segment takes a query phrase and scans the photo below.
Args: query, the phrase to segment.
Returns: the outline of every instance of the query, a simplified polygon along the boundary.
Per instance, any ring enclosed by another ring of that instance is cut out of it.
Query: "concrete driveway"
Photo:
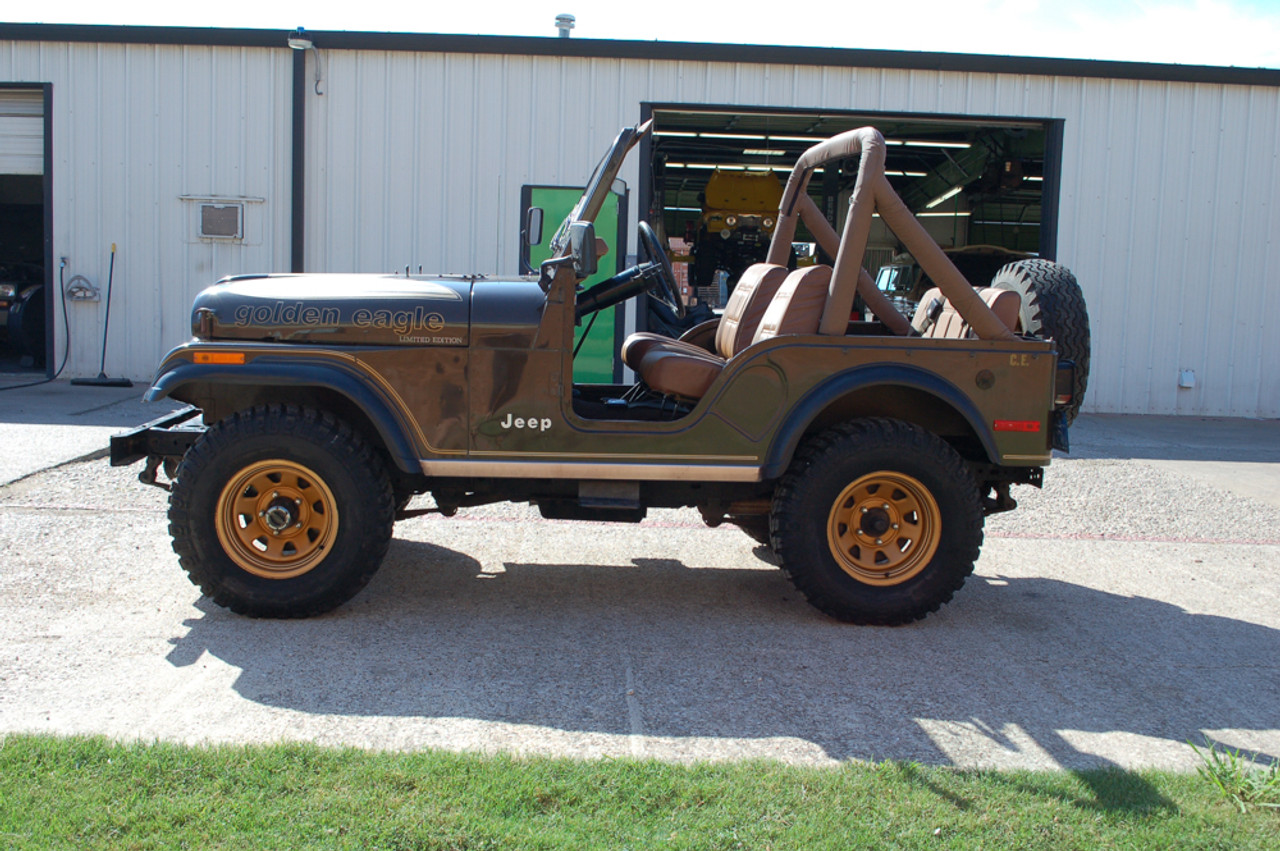
[[[656,511],[638,527],[544,520],[524,506],[499,506],[401,522],[382,571],[356,600],[328,616],[301,622],[253,621],[220,610],[188,583],[168,545],[164,494],[99,460],[44,459],[0,488],[0,729],[200,742],[310,741],[390,749],[442,748],[576,756],[631,755],[678,761],[768,758],[807,764],[890,758],[963,766],[1046,768],[1109,765],[1190,769],[1196,762],[1185,742],[1205,736],[1275,758],[1280,750],[1280,423],[1085,416],[1073,431],[1076,455],[1053,462],[1044,493],[1019,488],[1020,511],[991,518],[978,571],[949,606],[915,626],[891,629],[839,625],[809,607],[736,528],[705,529],[692,511]],[[99,411],[94,421],[132,412],[136,390]]]

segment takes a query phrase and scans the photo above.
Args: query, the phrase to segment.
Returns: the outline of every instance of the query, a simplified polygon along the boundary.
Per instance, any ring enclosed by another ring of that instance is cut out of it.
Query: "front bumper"
[[[199,408],[188,405],[133,429],[113,435],[110,439],[110,465],[115,466],[127,466],[148,457],[167,458],[180,458],[205,430],[203,423],[190,421],[201,413]]]

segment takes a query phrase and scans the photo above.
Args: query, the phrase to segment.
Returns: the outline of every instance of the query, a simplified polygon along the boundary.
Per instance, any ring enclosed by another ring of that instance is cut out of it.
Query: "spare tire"
[[[1055,341],[1059,358],[1073,361],[1075,368],[1071,402],[1064,409],[1066,421],[1069,425],[1075,418],[1082,404],[1088,380],[1090,357],[1090,334],[1087,310],[1082,292],[1074,275],[1065,267],[1049,260],[1034,258],[1009,263],[1000,269],[991,281],[991,287],[1015,291],[1021,296],[1020,321],[1021,333],[1043,337]]]

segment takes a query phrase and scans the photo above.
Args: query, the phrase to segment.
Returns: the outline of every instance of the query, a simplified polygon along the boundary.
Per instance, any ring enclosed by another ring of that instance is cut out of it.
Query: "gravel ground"
[[[909,628],[860,628],[837,624],[807,605],[745,535],[731,527],[705,529],[694,511],[656,511],[640,526],[546,521],[526,506],[494,506],[400,522],[383,569],[359,597],[332,614],[302,622],[255,621],[230,614],[202,599],[177,565],[166,531],[166,495],[100,460],[65,464],[0,488],[0,730],[103,734],[114,737],[204,742],[304,740],[382,749],[444,748],[576,756],[637,755],[676,761],[770,758],[809,764],[888,758],[964,766],[1038,768],[1099,766],[1191,768],[1196,762],[1185,742],[1206,736],[1275,758],[1280,747],[1280,508],[1143,461],[1089,457],[1054,461],[1042,492],[1017,488],[1020,510],[991,518],[976,574],[944,610]]]

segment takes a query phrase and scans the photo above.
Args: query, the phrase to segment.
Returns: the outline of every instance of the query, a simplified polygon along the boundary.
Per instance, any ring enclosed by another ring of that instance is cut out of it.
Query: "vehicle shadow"
[[[1156,747],[1202,740],[1202,730],[1280,728],[1280,630],[1223,617],[1195,614],[1153,599],[1124,597],[1049,578],[970,579],[962,602],[910,627],[858,628],[833,622],[801,601],[779,570],[690,568],[673,560],[636,560],[632,565],[507,564],[503,573],[485,573],[471,557],[432,544],[395,540],[383,569],[357,599],[331,615],[304,621],[251,620],[227,613],[205,600],[168,657],[177,666],[192,664],[206,651],[240,670],[234,689],[248,701],[321,715],[462,718],[541,726],[565,731],[684,738],[800,739],[836,759],[893,759],[952,765],[979,744],[1010,755],[1044,752],[1065,769],[1090,769],[1114,764],[1091,750],[1091,736],[1119,733]]]

